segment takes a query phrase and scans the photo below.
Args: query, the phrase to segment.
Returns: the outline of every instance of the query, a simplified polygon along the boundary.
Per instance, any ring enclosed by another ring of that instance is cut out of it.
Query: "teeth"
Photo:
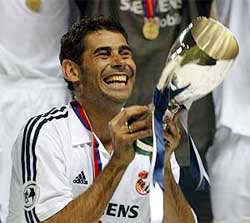
[[[111,82],[108,84],[113,85],[121,85],[125,86],[127,84],[124,82]]]
[[[121,83],[125,83],[126,85],[127,80],[127,76],[125,75],[114,75],[112,76],[111,76],[105,79],[105,82],[108,83],[115,83],[113,82],[118,83],[116,82]]]

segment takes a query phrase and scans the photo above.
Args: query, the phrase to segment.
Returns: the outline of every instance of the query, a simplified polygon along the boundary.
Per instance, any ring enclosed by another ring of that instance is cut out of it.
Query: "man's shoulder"
[[[41,132],[45,132],[49,133],[49,135],[54,132],[55,133],[62,128],[63,129],[67,124],[69,113],[69,105],[59,107],[55,107],[46,112],[36,116],[31,117],[26,123],[23,127],[22,132],[23,135],[28,135],[26,136],[32,135],[32,137],[34,137],[38,136]]]
[[[25,126],[38,124],[40,126],[44,124],[55,123],[56,123],[57,120],[62,120],[67,119],[69,112],[69,105],[63,105],[65,106],[58,107],[54,107],[48,111],[44,113],[31,117],[27,122]]]
[[[15,156],[17,155],[17,158],[26,151],[38,145],[46,145],[48,144],[61,145],[61,141],[65,141],[69,140],[68,133],[68,127],[69,105],[59,107],[55,107],[44,113],[30,118],[23,127],[19,133],[12,150],[12,155]]]

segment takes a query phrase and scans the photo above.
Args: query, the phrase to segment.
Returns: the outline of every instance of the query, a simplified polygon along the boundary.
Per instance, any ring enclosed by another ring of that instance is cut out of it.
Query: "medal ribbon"
[[[89,120],[85,111],[77,101],[73,101],[72,103],[71,101],[71,105],[73,109],[73,110],[85,128],[91,132],[92,140],[93,156],[93,158],[92,163],[93,161],[94,178],[98,176],[102,169],[102,165],[98,148],[99,144],[95,136],[93,131]]]
[[[143,0],[142,3],[144,11],[144,17],[147,18],[151,18],[155,17],[157,4],[157,0]]]

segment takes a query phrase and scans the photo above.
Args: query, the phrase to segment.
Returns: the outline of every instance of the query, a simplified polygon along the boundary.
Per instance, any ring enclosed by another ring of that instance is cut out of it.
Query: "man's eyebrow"
[[[104,47],[98,47],[98,48],[94,50],[94,54],[97,54],[102,51],[112,51],[112,48],[107,46],[102,46]],[[132,54],[132,50],[129,46],[125,45],[123,45],[119,47],[119,51],[122,50],[127,50],[131,52]]]
[[[111,47],[98,47],[98,48],[94,50],[94,54],[96,54],[100,52],[101,51],[111,51]]]

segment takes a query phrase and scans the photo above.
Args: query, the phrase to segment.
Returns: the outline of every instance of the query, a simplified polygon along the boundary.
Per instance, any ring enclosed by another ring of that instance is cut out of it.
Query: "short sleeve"
[[[73,198],[71,190],[72,189],[68,179],[66,166],[67,162],[64,146],[55,132],[52,133],[43,129],[38,132],[36,127],[36,130],[30,133],[26,132],[23,137],[20,156],[22,165],[22,190],[22,197],[23,203],[22,207],[25,213],[26,222],[39,222],[47,219],[65,207]]]

